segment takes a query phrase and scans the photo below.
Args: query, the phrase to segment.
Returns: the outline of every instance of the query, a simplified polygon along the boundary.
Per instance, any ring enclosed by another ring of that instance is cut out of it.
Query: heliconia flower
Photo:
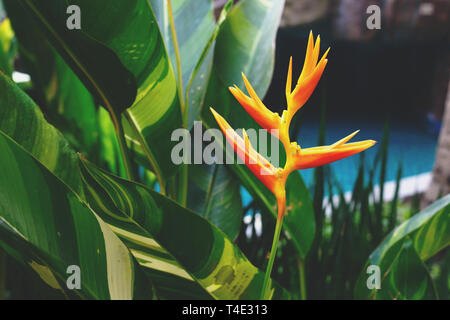
[[[278,178],[280,169],[275,168],[269,161],[262,156],[253,148],[244,129],[243,132],[244,139],[236,133],[221,115],[219,115],[212,107],[210,109],[226,138],[228,142],[233,148],[237,154],[244,163],[252,172],[272,193],[276,194],[278,193],[277,186],[279,185]]]
[[[268,109],[260,99],[244,74],[242,76],[247,90],[250,96],[245,95],[238,87],[229,87],[230,91],[254,120],[267,130],[278,129],[279,133],[279,138],[286,150],[286,164],[284,168],[276,168],[266,159],[253,149],[245,132],[242,139],[215,110],[211,108],[212,113],[229,142],[242,160],[253,173],[277,198],[278,208],[278,218],[286,214],[285,209],[285,185],[288,175],[293,171],[321,166],[358,153],[374,145],[376,141],[370,140],[350,143],[346,143],[357,134],[359,130],[331,145],[303,149],[294,142],[290,143],[289,132],[290,123],[294,115],[306,102],[312,94],[322,75],[328,60],[326,58],[330,48],[325,53],[319,61],[320,41],[320,35],[315,42],[311,31],[309,38],[304,65],[294,90],[292,92],[292,57],[290,60],[286,85],[287,110],[283,111],[282,117]]]
[[[293,150],[290,151],[294,153],[293,160],[293,167],[298,170],[312,168],[328,164],[335,161],[345,158],[365,150],[374,145],[376,142],[372,140],[368,140],[351,143],[346,143],[359,132],[359,130],[329,146],[324,146],[302,149],[294,143]]]
[[[314,45],[314,38],[312,32],[310,32],[305,60],[303,68],[296,85],[293,91],[291,91],[292,83],[292,57],[290,60],[286,86],[286,90],[287,108],[290,113],[293,114],[305,104],[313,92],[319,81],[323,73],[328,60],[326,58],[329,52],[330,48],[324,54],[319,62],[317,62],[318,60],[320,48],[320,36],[318,36]]]
[[[271,111],[265,106],[256,93],[246,77],[244,73],[242,73],[242,77],[247,90],[250,96],[245,95],[237,86],[229,87],[229,90],[244,108],[247,112],[257,123],[270,132],[271,129],[280,129],[281,121],[279,114]]]

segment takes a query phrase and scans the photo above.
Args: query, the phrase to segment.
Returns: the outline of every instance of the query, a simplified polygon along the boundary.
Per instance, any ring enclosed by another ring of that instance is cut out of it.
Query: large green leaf
[[[108,18],[108,7],[111,7],[113,1],[74,1],[57,1],[19,0],[24,10],[29,10],[35,18],[36,22],[43,28],[51,41],[79,77],[103,106],[111,112],[120,113],[132,104],[136,95],[136,82],[133,74],[124,67],[115,52],[106,46],[105,39],[95,37],[89,27],[90,22],[89,17],[95,9],[94,3],[98,6],[102,5],[105,10],[103,14]],[[82,30],[70,30],[66,24],[68,16],[67,9],[70,4],[79,5],[83,16]],[[94,13],[99,28],[103,26],[101,22],[106,19],[98,19],[98,10]],[[118,39],[117,35],[111,34],[111,41]],[[108,30],[115,30],[110,25]],[[6,4],[12,0],[5,0]],[[117,20],[114,26],[119,25]]]
[[[239,233],[242,220],[242,203],[240,195],[239,181],[235,178],[229,170],[222,165],[215,164],[211,165],[201,164],[203,165],[193,165],[189,167],[189,172],[190,176],[188,190],[189,197],[186,206],[196,212],[213,223],[219,228],[231,239],[235,239]]]
[[[99,126],[98,130],[100,134],[100,147],[98,151],[100,154],[101,160],[105,162],[101,167],[109,169],[109,171],[117,174],[121,176],[126,176],[126,171],[121,156],[120,149],[114,129],[113,124],[106,110],[99,108],[97,114]]]
[[[285,0],[243,0],[232,9],[224,23],[218,35],[215,47],[213,68],[206,98],[206,104],[213,107],[237,128],[248,128],[249,126],[256,127],[255,123],[238,104],[228,91],[228,87],[235,84],[239,87],[244,88],[241,73],[245,73],[257,93],[263,98],[268,88],[272,77],[274,65],[274,47],[275,39]],[[210,113],[209,109],[204,109],[203,117],[209,125],[214,123]]]
[[[137,131],[138,140],[132,140],[144,149],[157,175],[167,177],[175,172],[176,167],[170,160],[170,151],[172,146],[170,135],[173,130],[181,126],[181,118],[176,87],[176,80],[153,13],[147,0],[132,0],[128,1],[114,0],[74,0],[68,1],[50,0],[46,1],[20,0],[26,7],[30,9],[50,36],[51,41],[95,96],[99,98],[100,103],[111,112],[119,113],[128,108],[125,114],[133,129],[132,136]],[[65,23],[67,18],[66,9],[69,4],[79,5],[82,15],[81,30],[68,30]],[[138,91],[133,90],[133,81],[137,81]]]
[[[56,83],[55,95],[52,100],[50,108],[57,118],[56,125],[72,143],[77,150],[89,154],[94,153],[98,145],[99,139],[98,123],[95,105],[91,95],[80,81],[59,55],[55,54],[55,70],[53,79]]]
[[[17,143],[25,149],[55,175],[67,184],[77,194],[82,195],[82,185],[80,176],[78,172],[78,162],[76,153],[70,148],[68,143],[58,130],[46,122],[40,110],[27,94],[26,94],[6,76],[0,73],[0,131],[10,137]]]
[[[287,235],[291,240],[297,249],[300,256],[303,260],[305,258],[310,248],[314,238],[315,230],[315,219],[313,207],[309,192],[299,172],[292,172],[288,179],[286,184],[287,200],[287,216],[285,217],[284,224],[285,231]]]
[[[187,95],[189,115],[188,128],[190,128],[199,115],[203,103],[212,64],[213,51],[214,43],[221,26],[224,21],[232,3],[230,2],[225,8],[216,24],[214,20],[213,0],[171,0],[174,13],[174,19],[180,51],[183,86],[184,91],[188,90]],[[189,167],[189,190],[188,207],[208,219],[221,229],[231,238],[235,238],[239,231],[242,215],[242,206],[239,194],[239,186],[227,170],[221,166],[194,165]],[[168,2],[164,0],[150,0],[173,65],[176,66],[176,59],[168,12]]]
[[[48,120],[59,129],[78,151],[88,153],[96,149],[99,135],[95,106],[91,95],[78,78],[50,44],[45,35],[34,21],[32,16],[29,12],[22,9],[20,2],[16,1],[7,1],[6,8],[19,43],[20,61],[25,70],[31,77],[33,86],[32,95],[40,106]]]
[[[172,273],[178,276],[188,279],[194,279],[216,299],[258,299],[261,290],[264,274],[251,264],[243,254],[223,232],[205,219],[145,186],[121,179],[106,173],[83,159],[82,171],[86,186],[87,197],[91,206],[119,236],[127,240],[127,244],[134,255],[143,266]],[[274,283],[272,298],[288,298],[287,292]]]
[[[183,84],[185,90],[194,69],[201,56],[203,50],[215,30],[214,11],[213,0],[171,0],[173,11],[175,26],[180,53]],[[155,13],[162,34],[173,66],[176,66],[176,62],[175,51],[170,26],[167,4],[167,0],[149,0]]]
[[[174,13],[174,21],[180,52],[183,86],[183,91],[188,109],[187,122],[187,127],[191,128],[193,123],[198,117],[203,106],[213,61],[214,45],[218,32],[232,4],[232,0],[226,5],[216,24],[214,20],[213,0],[171,0]],[[173,66],[176,66],[176,58],[170,25],[168,3],[166,0],[150,0],[153,9],[157,18]]]
[[[140,258],[136,260],[145,268],[142,268],[147,277],[151,279],[157,298],[163,300],[163,299],[176,300],[213,300],[212,296],[194,280],[172,274],[170,269],[162,271],[161,270],[153,269],[147,258],[141,259]],[[133,247],[133,242],[125,240],[126,245]]]
[[[64,182],[68,183],[72,183],[72,189],[76,190],[78,194],[82,195],[82,189],[81,180],[78,167],[78,157],[70,148],[68,144],[64,138],[56,129],[46,122],[39,109],[26,94],[21,91],[17,86],[4,75],[0,75],[0,93],[2,98],[0,106],[0,132],[8,134],[17,142],[23,145],[34,157],[45,165]],[[161,275],[154,272],[151,275],[158,287],[158,294],[171,297],[178,296],[189,298],[198,297],[204,298],[205,296],[195,283],[189,285],[178,278],[174,279],[166,274]],[[27,249],[30,245],[13,242],[19,247],[13,246],[17,251],[8,251],[19,258],[21,250],[16,248],[21,248],[30,254],[37,249]],[[180,291],[180,286],[184,286],[185,290],[184,293]],[[104,146],[108,149],[114,149],[114,146]],[[23,177],[33,179],[33,176]],[[10,237],[10,232],[6,236]],[[104,116],[106,115],[101,111]]]
[[[426,269],[423,263],[450,244],[450,195],[447,195],[400,225],[391,232],[370,256],[358,280],[355,290],[355,298],[365,299],[422,298],[434,295],[431,282],[426,274]],[[369,265],[379,266],[381,274],[381,289],[368,289],[366,283],[368,276],[366,270]],[[416,291],[412,292],[413,287]]]
[[[78,197],[57,178],[24,150],[2,132],[0,132],[0,149],[2,153],[0,160],[0,229],[0,244],[8,252],[28,265],[51,287],[62,292],[68,297],[77,297],[95,299],[127,299],[152,297],[151,287],[139,271],[138,266],[126,247],[98,216],[82,203]],[[69,275],[66,270],[73,264],[80,268],[81,289],[69,290],[66,284]]]
[[[410,240],[406,237],[402,242],[400,250],[392,263],[392,267],[390,272],[383,280],[381,284],[382,289],[374,295],[374,298],[379,299],[394,299],[411,300],[436,299],[437,295],[434,284],[425,264],[420,258]]]

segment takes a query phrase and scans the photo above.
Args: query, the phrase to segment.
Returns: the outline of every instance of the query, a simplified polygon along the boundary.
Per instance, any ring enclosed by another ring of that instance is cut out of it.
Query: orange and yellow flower
[[[292,91],[292,57],[290,60],[286,85],[286,93],[287,109],[283,111],[282,116],[269,110],[260,99],[243,73],[242,75],[249,97],[236,86],[229,88],[231,92],[253,119],[265,129],[272,133],[272,129],[277,129],[279,133],[279,138],[286,150],[287,159],[284,168],[276,168],[252,147],[244,130],[243,139],[234,131],[224,118],[211,108],[212,113],[229,142],[242,160],[252,172],[277,198],[279,219],[285,214],[285,185],[288,175],[295,170],[317,167],[345,158],[360,152],[374,145],[376,141],[370,140],[350,143],[346,143],[357,134],[359,130],[331,145],[303,149],[294,142],[289,141],[289,126],[294,115],[307,101],[312,94],[322,75],[328,62],[326,58],[330,49],[328,49],[319,61],[320,41],[320,35],[315,42],[311,31],[309,39],[303,68],[295,87]]]

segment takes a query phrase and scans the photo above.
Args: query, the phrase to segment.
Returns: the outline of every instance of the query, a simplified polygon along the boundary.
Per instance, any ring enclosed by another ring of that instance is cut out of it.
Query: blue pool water
[[[433,166],[437,144],[438,136],[430,132],[421,121],[406,121],[392,120],[390,126],[389,143],[388,148],[386,181],[392,181],[396,179],[398,167],[402,164],[402,177],[408,177],[413,176],[431,171]],[[331,144],[356,130],[361,130],[351,141],[372,139],[378,142],[375,146],[365,151],[365,160],[368,165],[372,165],[381,142],[383,134],[384,119],[374,119],[349,117],[340,119],[335,117],[327,121],[326,143]],[[331,168],[345,191],[351,190],[356,178],[359,161],[359,156],[355,155],[331,164]],[[304,122],[300,128],[298,142],[303,147],[309,147],[317,145],[318,123]],[[312,185],[314,168],[300,171],[308,186]]]

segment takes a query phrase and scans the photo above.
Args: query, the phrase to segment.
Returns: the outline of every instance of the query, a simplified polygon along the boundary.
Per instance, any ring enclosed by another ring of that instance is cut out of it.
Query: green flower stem
[[[300,298],[301,300],[305,300],[307,299],[306,294],[306,286],[305,277],[304,262],[300,257],[298,260],[299,273],[300,289]]]
[[[282,213],[280,216],[279,214],[276,224],[275,233],[273,239],[270,255],[268,264],[266,270],[263,286],[261,293],[260,300],[265,300],[265,299],[268,295],[267,291],[270,277],[276,255],[276,253],[280,236],[282,227],[283,219],[284,215]]]

